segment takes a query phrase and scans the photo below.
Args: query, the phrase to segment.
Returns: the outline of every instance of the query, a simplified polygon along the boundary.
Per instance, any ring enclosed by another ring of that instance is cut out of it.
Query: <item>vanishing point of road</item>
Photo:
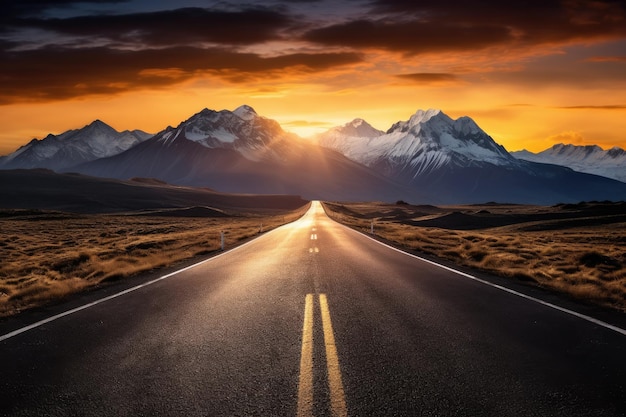
[[[397,251],[329,219],[317,201],[304,217],[223,254],[172,274],[144,278],[129,288],[110,287],[86,293],[60,305],[26,313],[0,323],[0,416],[543,416],[626,416],[626,333],[622,324],[614,326],[541,300],[554,296],[529,287],[511,291],[496,278],[483,279],[453,271]]]

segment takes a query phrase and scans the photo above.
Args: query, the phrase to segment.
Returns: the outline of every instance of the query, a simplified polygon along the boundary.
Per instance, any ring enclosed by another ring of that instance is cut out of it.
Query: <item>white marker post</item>
[[[224,231],[221,231],[220,233],[221,237],[220,235],[221,242],[220,246],[222,251],[224,251],[225,247],[225,235]]]
[[[371,221],[370,232],[373,236],[374,232],[374,221],[373,219]]]

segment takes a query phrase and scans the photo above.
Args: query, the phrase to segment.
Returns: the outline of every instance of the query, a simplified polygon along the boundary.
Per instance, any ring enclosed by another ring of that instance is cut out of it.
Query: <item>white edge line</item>
[[[474,276],[416,255],[407,252],[389,245],[374,238],[342,224],[331,218],[334,222],[367,238],[381,245],[400,253],[457,274],[478,282],[506,292],[528,300],[565,313],[598,325],[626,336],[626,330],[616,326],[594,318],[542,300],[522,293],[506,287],[478,278]]]
[[[166,279],[178,274],[186,271],[223,256],[234,251],[242,248],[256,241],[260,236],[245,243],[219,254],[181,269],[144,283],[92,302],[55,315],[18,329],[1,336],[0,337],[0,342],[4,341],[20,334],[61,318],[89,308],[124,295]],[[291,223],[291,222],[270,231],[269,233]]]

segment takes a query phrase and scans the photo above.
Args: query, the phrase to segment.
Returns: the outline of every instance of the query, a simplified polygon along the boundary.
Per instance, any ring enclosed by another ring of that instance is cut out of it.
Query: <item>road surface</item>
[[[24,329],[29,313],[0,323],[0,415],[17,416],[566,416],[626,416],[626,333],[503,290],[396,251],[330,220],[316,201],[304,218],[194,267],[146,283],[123,294],[97,291],[47,313],[53,319]]]

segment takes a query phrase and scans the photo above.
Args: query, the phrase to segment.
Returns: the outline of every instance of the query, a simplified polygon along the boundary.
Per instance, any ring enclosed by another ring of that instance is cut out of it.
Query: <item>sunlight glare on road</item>
[[[319,201],[312,201],[310,209],[308,210],[302,218],[297,221],[290,224],[289,227],[300,229],[312,229],[315,225],[315,220],[318,214],[324,211]]]

